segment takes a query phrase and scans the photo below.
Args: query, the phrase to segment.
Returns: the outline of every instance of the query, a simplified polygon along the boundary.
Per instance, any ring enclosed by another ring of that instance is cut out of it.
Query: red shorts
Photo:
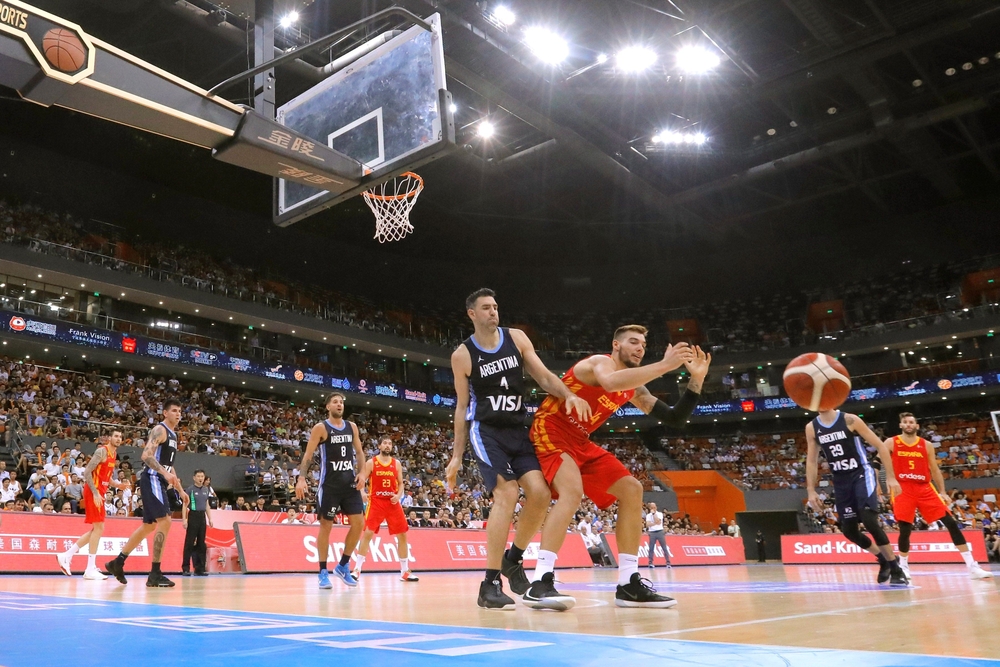
[[[550,430],[544,444],[534,439],[536,433],[532,430],[536,453],[544,476],[550,487],[559,468],[563,462],[562,454],[565,453],[573,459],[580,470],[584,493],[601,509],[606,509],[616,502],[617,498],[607,492],[610,487],[620,479],[632,475],[625,466],[612,454],[589,440],[570,442],[558,436],[552,437]],[[552,497],[558,499],[558,495],[553,489]]]
[[[83,502],[85,510],[85,524],[103,523],[106,519],[106,512],[103,500],[95,501],[91,492],[89,486],[85,486],[83,492]]]
[[[372,499],[369,504],[365,520],[365,529],[370,530],[377,534],[383,521],[387,522],[390,535],[396,535],[407,532],[409,527],[400,504],[394,504],[386,500]]]
[[[893,498],[893,513],[897,521],[914,523],[915,517],[915,510],[919,509],[924,520],[929,523],[939,520],[949,513],[949,509],[934,489],[931,484],[902,484],[903,493]]]

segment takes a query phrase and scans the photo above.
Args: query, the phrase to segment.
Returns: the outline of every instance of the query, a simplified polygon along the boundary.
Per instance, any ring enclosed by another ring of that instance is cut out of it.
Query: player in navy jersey
[[[351,575],[348,564],[362,532],[364,520],[364,506],[360,490],[364,482],[361,471],[366,463],[357,425],[343,418],[345,403],[344,394],[332,393],[327,400],[328,419],[313,426],[304,454],[295,490],[296,498],[304,499],[307,487],[306,477],[318,447],[321,467],[317,495],[317,510],[320,524],[317,539],[317,551],[319,555],[319,588],[332,589],[327,561],[331,528],[338,511],[348,516],[350,528],[345,539],[344,552],[332,573],[350,587],[357,586],[357,580]]]
[[[818,453],[822,449],[833,477],[836,510],[839,516],[842,533],[852,542],[876,556],[880,566],[877,582],[881,584],[887,581],[892,585],[907,585],[908,581],[898,561],[887,536],[879,524],[878,513],[878,479],[875,471],[869,463],[862,439],[876,450],[883,464],[889,489],[895,495],[901,494],[901,487],[895,477],[889,450],[864,421],[855,415],[835,410],[824,410],[806,426],[807,450],[807,465],[806,469],[808,501],[818,512],[824,510],[816,489],[818,470]],[[859,531],[862,523],[875,541]]]
[[[183,504],[188,503],[188,498],[173,468],[178,445],[177,428],[181,418],[181,402],[169,397],[162,406],[163,421],[151,429],[141,456],[144,467],[138,476],[138,486],[143,503],[143,523],[131,536],[116,558],[105,563],[105,573],[113,576],[122,584],[127,583],[124,573],[124,565],[128,555],[155,529],[152,550],[152,567],[147,579],[146,587],[171,587],[175,584],[162,574],[160,565],[165,542],[171,526],[171,508],[167,493],[168,487],[173,487],[179,495]]]
[[[516,594],[523,595],[531,585],[523,569],[523,552],[544,521],[551,497],[528,433],[524,402],[524,371],[528,372],[545,392],[561,401],[566,412],[575,412],[578,419],[588,421],[591,415],[590,406],[571,392],[540,360],[526,334],[519,330],[500,327],[495,292],[482,288],[466,298],[467,313],[476,331],[451,355],[457,399],[454,418],[454,443],[452,457],[446,469],[447,486],[454,490],[467,439],[471,444],[486,490],[494,496],[487,527],[487,571],[479,591],[478,606],[488,609],[513,609],[515,601],[504,593],[500,577],[502,572]],[[572,606],[573,598],[559,594],[550,580],[541,601],[534,607],[565,610]],[[520,514],[515,538],[510,548],[504,551],[521,486],[526,501]]]

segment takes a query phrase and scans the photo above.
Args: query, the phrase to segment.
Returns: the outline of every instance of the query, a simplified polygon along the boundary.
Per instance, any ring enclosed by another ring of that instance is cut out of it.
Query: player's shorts
[[[608,489],[620,479],[632,475],[625,466],[611,453],[589,440],[571,439],[548,430],[543,442],[535,441],[535,450],[542,468],[543,474],[550,487],[563,461],[562,454],[567,454],[573,459],[580,471],[584,493],[601,509],[606,509],[616,502],[617,498],[608,493]],[[553,489],[552,498],[558,498],[558,494]]]
[[[877,513],[879,504],[875,471],[869,468],[860,474],[838,479],[835,475],[834,480],[835,507],[841,521],[848,519],[859,519],[859,514],[862,509],[867,508]]]
[[[893,497],[893,513],[897,521],[913,524],[915,520],[915,510],[919,509],[921,515],[926,522],[931,523],[940,519],[949,514],[949,509],[934,489],[929,483],[921,484],[908,484],[901,484],[903,491],[900,495]]]
[[[394,504],[385,499],[373,500],[369,504],[365,520],[365,529],[370,530],[377,534],[383,521],[387,522],[390,535],[396,535],[407,532],[409,527],[402,508],[398,502]]]
[[[519,479],[528,472],[540,470],[539,462],[525,426],[497,427],[474,421],[469,424],[469,439],[487,492],[491,494],[496,485],[498,476],[510,481]]]
[[[329,521],[333,521],[339,512],[348,516],[364,514],[364,504],[361,493],[354,485],[354,475],[352,474],[342,480],[328,480],[319,487],[317,494],[318,513],[320,518]]]
[[[170,504],[167,495],[167,483],[160,475],[150,475],[147,470],[143,470],[139,475],[138,485],[143,509],[142,522],[148,524],[155,523],[158,519],[171,516]]]
[[[85,524],[103,523],[106,519],[106,509],[103,500],[95,500],[89,486],[85,486],[83,492],[83,503],[85,510]]]

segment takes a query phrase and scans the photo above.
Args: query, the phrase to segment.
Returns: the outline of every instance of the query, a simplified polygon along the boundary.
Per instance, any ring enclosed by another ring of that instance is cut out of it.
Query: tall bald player
[[[479,289],[466,299],[467,313],[476,331],[451,355],[457,399],[455,418],[453,455],[446,469],[446,481],[453,490],[461,466],[467,438],[471,443],[486,489],[494,497],[487,528],[487,571],[476,603],[486,609],[513,609],[515,601],[503,592],[500,574],[506,576],[514,593],[522,596],[530,586],[523,569],[523,552],[544,521],[551,497],[527,432],[523,371],[527,371],[558,407],[584,421],[590,418],[590,405],[574,395],[540,360],[527,336],[520,330],[500,327],[497,302],[493,290]],[[508,551],[504,551],[520,487],[524,490],[525,504],[521,511],[514,541]],[[574,599],[559,595],[552,587],[543,603],[554,609],[568,609]]]
[[[300,473],[294,490],[297,499],[304,499],[307,488],[306,477],[317,449],[320,455],[320,472],[317,493],[317,512],[320,523],[317,538],[317,547],[319,568],[318,581],[320,589],[331,589],[328,564],[329,540],[335,516],[339,511],[348,516],[350,527],[344,542],[344,549],[338,564],[332,573],[350,587],[358,586],[347,565],[362,532],[364,520],[364,507],[360,490],[364,483],[362,469],[366,463],[357,425],[343,418],[345,407],[344,394],[332,393],[327,400],[328,419],[313,425],[300,467]]]

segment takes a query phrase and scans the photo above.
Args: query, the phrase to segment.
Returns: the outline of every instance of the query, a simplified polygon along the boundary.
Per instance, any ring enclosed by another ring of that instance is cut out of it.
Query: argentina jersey
[[[159,425],[163,427],[166,433],[166,439],[157,446],[155,458],[158,463],[169,471],[173,471],[173,466],[178,446],[178,435],[168,427],[162,421]],[[165,482],[165,479],[157,472],[147,466],[146,471],[151,477],[156,477]]]
[[[344,482],[353,486],[355,474],[355,460],[354,433],[351,422],[343,419],[343,426],[338,429],[328,420],[323,420],[327,433],[325,439],[320,442],[319,449],[321,462],[320,471],[320,486],[333,482]]]
[[[824,424],[818,415],[812,422],[817,442],[827,460],[833,477],[834,493],[838,513],[841,519],[857,517],[857,513],[861,508],[866,507],[877,511],[878,504],[877,491],[877,476],[869,461],[861,437],[849,429],[843,412],[837,411],[835,419],[831,425]]]
[[[470,337],[464,341],[472,360],[472,371],[469,378],[470,394],[469,406],[466,417],[467,421],[499,426],[515,426],[524,424],[526,409],[523,402],[524,385],[522,356],[507,328],[498,328],[500,341],[494,349],[485,349],[479,346],[474,337]]]

